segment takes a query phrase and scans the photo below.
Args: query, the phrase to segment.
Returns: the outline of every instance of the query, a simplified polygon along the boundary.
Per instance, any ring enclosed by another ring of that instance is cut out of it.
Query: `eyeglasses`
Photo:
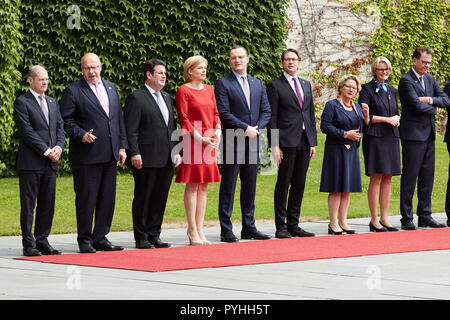
[[[285,59],[284,60],[284,61],[289,62],[296,62],[300,60],[297,58],[287,58]]]
[[[426,61],[420,60],[423,65],[431,65],[431,61]]]
[[[345,85],[343,86],[347,88],[350,90],[357,90],[357,88],[353,86]]]
[[[83,70],[89,72],[92,70],[95,70],[99,68],[101,66],[99,65],[92,67],[83,67]]]

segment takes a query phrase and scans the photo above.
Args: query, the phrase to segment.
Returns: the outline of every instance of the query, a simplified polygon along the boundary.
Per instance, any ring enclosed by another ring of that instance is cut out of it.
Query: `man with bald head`
[[[42,66],[36,65],[31,67],[28,76],[29,90],[15,100],[14,105],[13,117],[19,134],[19,145],[16,162],[16,167],[19,177],[21,211],[20,218],[22,234],[23,254],[27,256],[35,256],[55,254],[62,254],[59,250],[54,249],[49,243],[47,238],[50,232],[54,213],[57,164],[65,144],[65,139],[63,123],[56,100],[44,94],[48,87],[48,73]],[[32,233],[33,216],[36,205],[36,213],[34,237]]]
[[[61,114],[64,121],[64,127],[70,139],[69,150],[69,159],[71,163],[74,183],[77,224],[78,235],[77,240],[81,253],[93,253],[97,251],[109,251],[122,250],[123,247],[111,244],[106,237],[110,230],[115,207],[117,164],[118,160],[123,166],[126,158],[127,139],[120,100],[116,86],[112,83],[101,78],[102,65],[98,56],[93,53],[86,53],[81,60],[81,65],[83,77],[65,89],[60,102],[61,108]],[[95,224],[92,229],[94,215],[95,211]]]

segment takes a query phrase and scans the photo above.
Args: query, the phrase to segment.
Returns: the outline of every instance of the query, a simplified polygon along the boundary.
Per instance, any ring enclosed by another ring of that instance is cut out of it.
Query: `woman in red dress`
[[[184,201],[188,225],[187,234],[191,245],[197,245],[210,244],[203,234],[203,225],[206,207],[208,182],[220,182],[220,176],[217,164],[217,157],[216,153],[219,146],[221,133],[221,125],[215,99],[214,91],[212,87],[202,82],[206,79],[207,60],[200,56],[193,56],[186,60],[184,66],[184,77],[187,83],[178,88],[176,95],[176,104],[182,131],[182,162],[177,173],[175,182],[186,183]]]

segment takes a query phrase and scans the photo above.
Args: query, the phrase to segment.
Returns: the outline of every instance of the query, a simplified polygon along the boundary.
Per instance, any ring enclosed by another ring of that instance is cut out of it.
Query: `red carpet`
[[[128,250],[113,252],[100,252],[93,254],[66,254],[54,256],[22,257],[16,259],[73,265],[124,269],[154,272],[191,269],[272,263],[308,260],[351,257],[421,251],[450,249],[450,228],[405,231],[334,236],[324,236],[308,238],[279,239],[233,243],[222,243],[213,245],[177,247],[160,249]]]

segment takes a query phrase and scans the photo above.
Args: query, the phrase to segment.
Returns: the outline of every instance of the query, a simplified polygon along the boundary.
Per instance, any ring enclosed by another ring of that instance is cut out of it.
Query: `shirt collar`
[[[415,71],[413,67],[411,67],[411,69],[418,79],[420,79],[421,76]],[[422,78],[424,76],[423,74]]]
[[[247,73],[243,74],[242,75],[237,73],[233,70],[232,71],[233,73],[239,81],[241,81],[241,77],[246,77],[246,78],[248,77]]]
[[[29,88],[30,91],[37,100],[39,95],[40,97],[40,94],[39,94],[33,90],[34,89]],[[45,99],[45,93],[44,93],[42,95]]]

